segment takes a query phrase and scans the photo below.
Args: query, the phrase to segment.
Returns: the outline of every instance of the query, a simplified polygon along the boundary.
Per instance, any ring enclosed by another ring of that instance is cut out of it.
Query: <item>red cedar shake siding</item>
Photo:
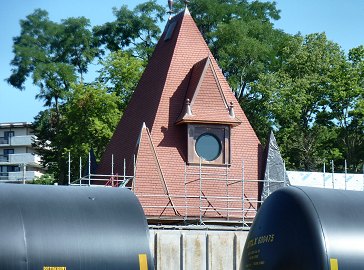
[[[204,180],[200,183],[198,176],[198,164],[184,165],[188,163],[187,142],[188,125],[198,124],[223,125],[228,126],[230,131],[230,166],[204,166],[204,171],[217,174],[227,173],[229,178],[242,179],[242,166],[244,162],[244,179],[259,179],[260,175],[262,153],[260,143],[227,83],[221,71],[187,9],[172,18],[167,25],[177,22],[170,39],[165,40],[166,30],[162,35],[143,75],[122,118],[117,127],[99,165],[98,173],[111,173],[111,155],[114,154],[114,173],[123,174],[123,159],[126,159],[128,174],[133,174],[133,157],[136,156],[136,169],[134,190],[141,202],[148,217],[198,217],[201,213],[204,217],[219,218],[227,218],[227,212],[222,209],[227,207],[241,209],[241,200],[217,201],[210,199],[199,200],[201,184],[203,196],[210,197],[242,197],[242,184],[237,183],[227,187],[225,182],[213,180]],[[245,196],[256,200],[258,196],[258,183],[250,183],[245,186]],[[186,98],[190,99],[192,115],[186,115]],[[242,211],[231,211],[229,217],[242,218]],[[235,117],[229,114],[230,101],[234,104]],[[248,204],[244,206],[256,207],[256,203]],[[203,212],[199,211],[198,206],[205,207]]]

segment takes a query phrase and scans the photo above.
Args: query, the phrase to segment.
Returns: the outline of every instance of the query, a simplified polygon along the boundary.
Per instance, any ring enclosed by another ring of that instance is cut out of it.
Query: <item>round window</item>
[[[195,146],[198,156],[202,158],[207,161],[212,161],[216,159],[220,156],[221,150],[221,143],[219,139],[215,136],[212,134],[208,133],[204,133],[197,138]]]

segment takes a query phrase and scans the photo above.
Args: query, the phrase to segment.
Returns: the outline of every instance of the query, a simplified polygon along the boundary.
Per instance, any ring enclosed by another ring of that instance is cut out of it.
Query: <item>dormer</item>
[[[225,96],[209,56],[193,66],[190,75],[190,79],[185,102],[182,112],[175,123],[178,125],[187,124],[187,162],[190,164],[204,163],[202,164],[225,165],[230,164],[231,154],[230,140],[231,128],[242,123],[235,115],[232,101],[228,101]]]

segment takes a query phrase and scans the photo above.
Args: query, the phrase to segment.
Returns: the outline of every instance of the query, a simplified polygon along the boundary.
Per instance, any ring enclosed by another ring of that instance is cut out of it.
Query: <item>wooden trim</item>
[[[214,121],[204,120],[186,119],[181,119],[180,121],[176,122],[176,125],[185,124],[190,124],[213,125],[224,125],[237,126],[241,124],[243,122],[239,120],[231,121]]]

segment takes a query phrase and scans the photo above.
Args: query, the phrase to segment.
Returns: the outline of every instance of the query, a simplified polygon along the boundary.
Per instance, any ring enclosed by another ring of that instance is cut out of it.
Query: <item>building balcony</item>
[[[8,163],[9,159],[9,156],[7,155],[0,155],[0,163]]]
[[[33,139],[36,137],[33,135],[25,135],[23,136],[14,136],[6,138],[4,137],[0,137],[0,146],[29,146],[33,143]]]
[[[34,154],[30,153],[22,153],[20,154],[14,154],[4,155],[0,155],[0,165],[18,165],[23,164],[35,166],[39,165],[41,160],[39,155]]]
[[[0,173],[0,182],[15,182],[30,181],[34,179],[35,177],[39,177],[43,174],[37,171],[25,171],[25,174],[23,171],[19,171],[17,172],[12,172],[4,173]]]

